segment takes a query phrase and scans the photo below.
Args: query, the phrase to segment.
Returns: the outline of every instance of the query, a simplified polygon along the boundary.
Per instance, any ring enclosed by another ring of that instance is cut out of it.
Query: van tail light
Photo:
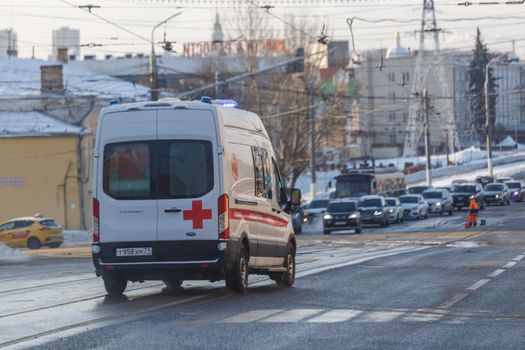
[[[100,228],[100,224],[99,219],[100,221],[99,212],[99,201],[95,198],[93,198],[93,243],[99,243],[100,241],[100,234],[99,230]]]
[[[218,202],[218,238],[222,240],[230,240],[230,223],[229,202],[229,198],[227,194],[224,194],[219,197]]]

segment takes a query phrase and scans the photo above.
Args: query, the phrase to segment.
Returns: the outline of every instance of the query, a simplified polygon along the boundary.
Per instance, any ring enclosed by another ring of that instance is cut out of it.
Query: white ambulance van
[[[241,293],[247,289],[249,273],[265,274],[282,286],[292,286],[295,278],[295,261],[296,245],[290,213],[298,209],[301,195],[299,190],[293,189],[288,200],[285,186],[278,169],[270,139],[259,117],[253,113],[212,103],[211,99],[202,99],[208,103],[171,100],[153,102],[113,105],[103,109],[100,115],[94,152],[93,208],[94,223],[92,252],[97,275],[102,277],[108,294],[122,295],[129,281],[162,280],[169,287],[180,287],[183,280],[225,280],[228,288]]]

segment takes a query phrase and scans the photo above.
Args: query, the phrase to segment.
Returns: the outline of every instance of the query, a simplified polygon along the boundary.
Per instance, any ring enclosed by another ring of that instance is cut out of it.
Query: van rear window
[[[213,166],[212,147],[210,142],[206,141],[184,140],[178,140],[176,141],[160,141],[160,179],[159,183],[160,187],[159,197],[163,199],[176,198],[191,198],[200,197],[210,191],[213,187]]]
[[[144,199],[151,198],[152,194],[151,187],[151,158],[150,143],[146,142],[131,142],[127,143],[119,143],[107,145],[104,154],[104,191],[109,195],[117,199]]]

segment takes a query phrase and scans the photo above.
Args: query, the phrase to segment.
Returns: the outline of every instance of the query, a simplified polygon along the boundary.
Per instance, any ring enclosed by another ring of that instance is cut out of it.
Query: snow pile
[[[504,140],[499,143],[498,146],[505,147],[515,147],[516,143],[514,140],[511,136],[507,136]]]
[[[92,233],[88,231],[66,230],[63,232],[64,236],[64,244],[69,245],[74,245],[80,243],[91,243],[92,241]]]
[[[11,248],[0,242],[0,264],[5,263],[10,263],[15,262],[15,263],[27,261],[29,260],[29,257],[24,254],[20,249],[15,249]]]

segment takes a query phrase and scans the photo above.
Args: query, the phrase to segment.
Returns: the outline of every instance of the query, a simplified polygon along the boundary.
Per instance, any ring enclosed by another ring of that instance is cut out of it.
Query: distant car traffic
[[[310,223],[317,217],[322,217],[325,212],[326,212],[328,204],[331,201],[328,199],[317,199],[311,201],[304,206],[303,207],[303,212],[304,222],[308,222]]]
[[[328,204],[326,213],[324,214],[323,221],[324,225],[323,230],[323,234],[329,234],[334,231],[339,230],[355,230],[355,233],[362,233],[362,225],[361,216],[358,210],[356,201],[345,199],[338,199],[333,201]]]
[[[361,214],[361,219],[364,224],[378,224],[382,227],[388,226],[390,222],[389,218],[390,214],[388,211],[388,206],[384,197],[376,195],[368,195],[360,198],[358,202],[359,210]]]
[[[426,190],[422,195],[427,202],[429,206],[429,212],[438,214],[442,217],[447,212],[450,216],[454,214],[453,213],[454,202],[450,193],[448,190],[440,189],[433,189],[429,190]]]
[[[425,191],[429,189],[431,189],[434,187],[427,185],[420,185],[418,186],[411,186],[407,188],[408,195],[409,194],[421,194]]]
[[[396,223],[404,222],[404,214],[403,207],[401,203],[398,198],[392,197],[387,197],[385,199],[388,205],[389,218],[391,223],[393,222]]]
[[[437,187],[434,189],[441,190],[445,190],[449,192],[451,194],[453,193],[454,187],[455,186],[440,186],[442,187]]]
[[[495,183],[496,181],[495,177],[493,176],[477,176],[475,180],[476,183],[480,183],[484,188],[487,184],[491,183]]]
[[[456,179],[451,182],[452,187],[465,183],[467,183],[472,182],[465,179]]]
[[[485,203],[490,204],[510,205],[510,192],[508,187],[506,184],[496,183],[490,183],[485,188]]]
[[[20,217],[6,221],[0,224],[0,241],[6,245],[13,248],[18,248],[27,247],[31,249],[38,249],[43,246],[47,246],[51,248],[57,248],[62,244],[64,239],[62,227],[56,223],[54,219],[50,218],[46,218],[40,215],[36,215],[33,217]]]
[[[513,178],[509,177],[498,177],[496,180],[497,183],[506,183],[510,181],[513,181]]]
[[[302,226],[304,219],[304,213],[303,209],[298,209],[298,210],[291,213],[291,217],[293,229],[295,234],[301,234],[302,232]]]
[[[453,193],[453,201],[454,207],[460,210],[464,207],[468,207],[470,202],[471,197],[475,198],[480,208],[480,209],[484,209],[485,203],[485,195],[484,190],[481,183],[464,183],[455,187]]]
[[[409,195],[404,195],[399,197],[399,199],[402,204],[404,211],[404,215],[405,219],[412,218],[418,220],[422,218],[428,218],[428,204],[420,194],[413,194]]]
[[[511,193],[511,199],[515,201],[522,202],[525,198],[525,184],[521,181],[508,181],[510,182],[506,182],[507,186],[508,186]]]

